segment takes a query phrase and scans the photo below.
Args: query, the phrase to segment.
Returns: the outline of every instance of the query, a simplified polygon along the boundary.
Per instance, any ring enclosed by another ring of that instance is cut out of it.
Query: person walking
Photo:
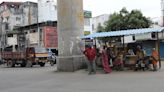
[[[87,58],[87,62],[89,73],[89,74],[93,74],[91,73],[96,74],[96,66],[95,62],[96,56],[96,50],[90,45],[88,45],[84,52],[84,53]]]
[[[106,53],[107,47],[105,46],[103,46],[103,48],[101,52],[102,60],[103,70],[104,68],[105,73],[111,73],[112,71],[112,70],[109,65],[108,61],[108,57],[107,52]]]

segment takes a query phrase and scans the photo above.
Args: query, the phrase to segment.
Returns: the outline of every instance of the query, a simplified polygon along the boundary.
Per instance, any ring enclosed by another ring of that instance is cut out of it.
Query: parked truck
[[[21,67],[32,67],[34,65],[41,65],[39,66],[44,67],[46,62],[47,62],[48,54],[48,53],[45,48],[41,47],[28,47],[23,51],[14,51],[16,52],[9,51],[2,51],[0,54],[2,60],[6,62],[4,63],[6,63],[8,67],[15,67],[15,65],[21,65]]]

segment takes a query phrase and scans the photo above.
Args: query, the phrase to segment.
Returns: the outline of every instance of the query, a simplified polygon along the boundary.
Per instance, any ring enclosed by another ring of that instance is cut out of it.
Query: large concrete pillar
[[[57,67],[58,71],[66,71],[71,72],[81,68],[83,66],[84,62],[84,56],[82,52],[83,47],[84,49],[84,44],[81,40],[81,39],[79,38],[83,36],[84,24],[83,8],[83,4],[82,0],[57,0],[58,14],[58,26],[57,24],[58,32],[58,44],[59,56],[57,60]]]

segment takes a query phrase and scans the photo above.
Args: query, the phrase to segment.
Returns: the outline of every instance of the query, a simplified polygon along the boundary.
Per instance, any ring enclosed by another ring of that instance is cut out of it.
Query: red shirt
[[[93,48],[86,48],[86,50],[84,52],[85,56],[87,57],[89,61],[93,61],[95,59],[96,55],[96,50]]]

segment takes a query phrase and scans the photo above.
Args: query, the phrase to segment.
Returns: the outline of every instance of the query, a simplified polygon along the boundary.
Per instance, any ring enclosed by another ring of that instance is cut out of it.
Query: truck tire
[[[50,63],[51,66],[54,66],[55,63],[51,60]]]
[[[45,65],[45,63],[41,62],[38,64],[42,67],[46,66]]]
[[[26,67],[26,62],[24,60],[21,64],[21,67]]]
[[[10,60],[8,60],[7,63],[7,67],[11,67],[9,68],[14,67],[15,67],[15,65],[14,61]]]
[[[33,66],[31,61],[27,61],[26,63],[26,67],[30,68],[31,67]]]

